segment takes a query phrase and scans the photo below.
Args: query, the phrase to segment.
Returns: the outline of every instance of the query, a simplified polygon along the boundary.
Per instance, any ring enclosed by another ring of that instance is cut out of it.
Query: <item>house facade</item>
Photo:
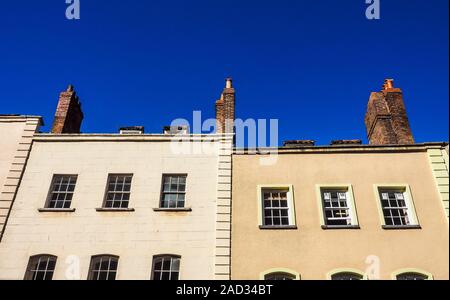
[[[352,275],[357,278],[384,279],[395,279],[397,273],[409,273],[422,274],[435,279],[449,279],[449,251],[448,216],[445,211],[436,185],[428,155],[428,151],[441,152],[443,144],[418,144],[414,145],[373,146],[367,145],[336,145],[325,147],[279,148],[277,164],[262,167],[259,160],[268,154],[233,154],[233,167],[232,280],[261,279],[277,274],[285,274],[297,279],[331,279],[333,275],[340,276]]]
[[[215,134],[189,134],[186,127],[167,127],[162,134],[144,134],[142,127],[124,128],[117,134],[81,134],[80,129],[83,118],[80,101],[71,85],[60,97],[52,131],[48,134],[32,134],[32,151],[29,157],[20,187],[9,215],[8,222],[0,247],[0,279],[152,279],[156,280],[171,279],[230,279],[231,159],[233,135],[222,131]]]
[[[335,140],[328,146],[315,146],[313,141],[288,141],[281,148],[258,151],[236,149],[233,156],[232,263],[232,280],[263,279],[449,279],[448,186],[448,143],[415,143],[409,125],[401,90],[393,86],[392,80],[386,80],[382,90],[371,94],[365,120],[370,145],[364,145],[358,140]],[[262,164],[271,154],[276,158],[272,164]]]

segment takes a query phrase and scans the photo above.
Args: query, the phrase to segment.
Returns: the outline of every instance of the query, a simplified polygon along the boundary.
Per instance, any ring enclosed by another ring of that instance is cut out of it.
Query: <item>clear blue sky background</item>
[[[237,116],[241,118],[278,118],[280,127],[280,141],[288,139],[314,139],[320,144],[327,144],[333,139],[366,138],[364,116],[369,93],[380,89],[384,78],[392,77],[402,89],[413,132],[417,142],[448,140],[449,106],[448,82],[449,78],[448,0],[381,0],[381,20],[371,22],[365,18],[365,0],[286,0],[268,1],[232,0],[222,1],[200,0],[128,0],[81,0],[81,21],[65,20],[65,0],[23,0],[19,1],[2,1],[0,5],[0,113],[10,113],[42,115],[46,121],[45,132],[50,129],[59,94],[70,83],[74,84],[83,103],[85,118],[82,128],[83,132],[116,132],[119,126],[144,125],[147,133],[158,133],[175,118],[192,119],[192,110],[201,110],[204,117],[214,117],[214,101],[219,97],[226,76],[233,76],[237,93]]]

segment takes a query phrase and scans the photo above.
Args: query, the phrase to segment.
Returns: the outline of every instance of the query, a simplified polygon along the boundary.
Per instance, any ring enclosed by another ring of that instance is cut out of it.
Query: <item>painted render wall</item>
[[[433,177],[426,149],[415,151],[386,151],[381,148],[370,151],[339,153],[331,149],[313,153],[299,150],[295,153],[279,153],[277,164],[269,166],[260,165],[260,155],[233,155],[232,279],[259,279],[262,272],[275,268],[286,268],[300,273],[302,279],[325,279],[331,270],[342,268],[353,268],[363,272],[367,269],[366,258],[372,255],[378,256],[380,260],[380,279],[391,279],[391,274],[399,269],[412,268],[421,269],[431,273],[435,279],[449,279],[449,235],[447,221]],[[423,229],[399,230],[382,230],[373,184],[409,184],[420,224]],[[353,188],[360,229],[346,230],[323,230],[319,219],[320,213],[315,188],[316,184],[351,184]],[[257,186],[264,184],[293,184],[297,226],[297,230],[260,230],[258,226],[258,211]]]
[[[1,244],[3,234],[9,215],[10,209],[13,204],[30,151],[32,143],[32,138],[38,129],[42,122],[41,118],[36,116],[8,115],[0,115],[0,242]]]
[[[13,120],[9,118],[2,118],[0,115],[0,192],[3,190],[5,181],[13,160],[16,149],[17,150],[19,142],[21,138],[23,130],[25,126],[25,122],[21,121]]]
[[[218,199],[220,154],[219,149],[230,149],[226,155],[231,163],[231,138],[211,137],[183,142],[184,145],[193,146],[209,145],[217,151],[207,154],[178,154],[173,152],[168,137],[101,137],[90,136],[69,137],[48,135],[35,138],[33,148],[0,249],[0,279],[23,279],[29,257],[38,254],[50,254],[58,256],[54,279],[73,279],[65,273],[73,266],[65,263],[73,255],[79,258],[80,279],[87,279],[91,255],[111,254],[120,256],[117,279],[150,279],[153,255],[164,254],[181,254],[180,279],[209,279],[229,277],[229,229],[220,234],[220,243],[216,239],[218,224],[218,202],[223,200]],[[77,210],[72,213],[39,213],[38,209],[43,208],[48,194],[53,174],[79,174],[71,207]],[[133,173],[129,208],[135,208],[135,212],[98,212],[94,209],[102,207],[108,173]],[[191,207],[192,212],[156,212],[152,209],[159,207],[162,173],[187,173],[186,206]],[[229,222],[229,212],[222,219]],[[231,177],[231,167],[228,171]]]

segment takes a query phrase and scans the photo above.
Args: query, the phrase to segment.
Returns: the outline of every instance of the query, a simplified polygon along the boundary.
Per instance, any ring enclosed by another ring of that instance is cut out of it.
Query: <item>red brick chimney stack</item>
[[[386,79],[380,92],[372,92],[369,99],[365,121],[369,143],[375,145],[400,144],[414,144],[414,141],[410,127],[404,103],[401,89],[394,87],[394,79]]]
[[[222,94],[220,99],[216,101],[216,113],[217,133],[234,133],[235,108],[235,90],[232,83],[232,78],[227,78],[226,81],[225,87]]]
[[[74,133],[80,133],[80,129],[82,121],[84,117],[81,107],[81,104],[73,86],[69,85],[66,91],[62,92],[60,95],[58,104],[51,132],[55,134]]]

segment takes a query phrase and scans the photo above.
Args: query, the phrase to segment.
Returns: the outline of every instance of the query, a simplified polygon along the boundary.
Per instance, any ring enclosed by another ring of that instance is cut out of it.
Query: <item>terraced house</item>
[[[72,86],[61,93],[51,133],[38,133],[41,117],[0,116],[0,189],[0,224],[2,231],[0,246],[0,279],[86,279],[93,280],[136,279],[170,280],[185,279],[261,279],[265,280],[334,279],[346,280],[369,279],[449,279],[449,242],[448,221],[449,181],[448,142],[415,143],[409,124],[401,90],[394,87],[392,80],[386,80],[381,91],[370,94],[365,121],[369,145],[357,140],[336,140],[325,146],[316,146],[312,140],[286,141],[282,147],[266,149],[242,149],[233,147],[235,111],[235,92],[231,79],[227,79],[225,88],[216,104],[217,133],[213,134],[191,134],[186,126],[164,127],[162,134],[145,134],[143,126],[122,127],[117,134],[87,134],[79,132],[84,117],[79,99]]]
[[[26,117],[21,118],[20,128],[10,129],[12,116],[7,118],[8,123],[0,129],[1,137],[11,135],[12,143],[2,140],[2,169],[16,169],[9,166],[18,159],[15,146],[22,137],[23,126],[27,129],[26,139],[33,145],[20,186],[10,211],[9,194],[2,194],[3,221],[7,217],[7,225],[0,243],[0,279],[152,279],[157,280],[172,279],[230,279],[230,226],[232,133],[225,132],[225,126],[216,134],[190,134],[187,127],[166,127],[163,134],[145,134],[142,127],[122,128],[118,134],[81,134],[80,128],[83,117],[80,100],[70,85],[60,96],[52,130],[50,134],[34,133],[37,120],[30,126]],[[230,79],[218,104],[218,114],[230,115],[229,107],[234,107],[234,92]],[[10,173],[2,171],[0,180],[10,183]],[[13,191],[8,184],[4,186],[3,192]]]
[[[233,156],[232,261],[232,279],[337,279],[449,279],[448,188],[448,143],[414,143],[400,89],[394,87],[392,80],[387,80],[381,91],[370,94],[365,122],[370,145],[364,145],[358,140],[335,140],[328,146],[315,146],[313,141],[286,141],[283,147],[261,151],[236,150]],[[260,160],[268,157],[270,151],[278,153],[276,164],[262,165]]]

